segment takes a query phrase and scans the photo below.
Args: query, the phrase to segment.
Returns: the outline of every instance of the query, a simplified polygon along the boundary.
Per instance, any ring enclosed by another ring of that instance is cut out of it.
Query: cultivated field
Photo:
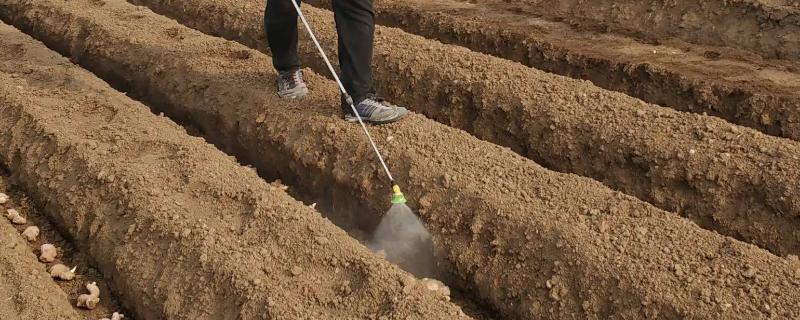
[[[376,0],[375,85],[381,95],[413,111],[403,122],[369,127],[413,207],[434,237],[439,278],[450,290],[404,271],[363,246],[390,204],[385,178],[359,127],[340,120],[338,90],[308,39],[302,32],[300,53],[312,95],[296,102],[281,99],[273,92],[275,78],[263,28],[263,0],[0,0],[0,192],[11,197],[0,208],[19,210],[27,222],[0,221],[0,291],[0,319],[99,319],[120,311],[128,319],[707,319],[800,319],[800,68],[799,7],[774,1],[632,1]],[[329,0],[312,0],[302,5],[323,46],[335,56],[336,36]],[[100,286],[100,304],[91,310],[75,307],[91,282]],[[56,262],[78,269],[70,281],[53,279],[48,273]],[[55,261],[36,261],[47,242],[59,249]],[[24,240],[29,225],[42,229],[39,239]]]

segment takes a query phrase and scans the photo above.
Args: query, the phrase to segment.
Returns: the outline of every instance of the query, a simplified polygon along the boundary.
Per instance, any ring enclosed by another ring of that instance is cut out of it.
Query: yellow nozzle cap
[[[396,204],[402,204],[406,203],[406,200],[399,186],[395,184],[392,188],[393,193],[391,201],[391,203]]]

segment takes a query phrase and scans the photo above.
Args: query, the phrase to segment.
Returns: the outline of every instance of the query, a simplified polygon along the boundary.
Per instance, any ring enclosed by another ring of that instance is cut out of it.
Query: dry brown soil
[[[405,102],[443,123],[469,130],[473,135],[413,113],[401,123],[371,128],[414,207],[433,233],[445,268],[452,270],[451,284],[474,293],[481,308],[497,310],[504,318],[667,318],[800,318],[800,263],[796,256],[780,257],[756,246],[698,227],[695,223],[583,177],[546,170],[518,152],[557,169],[586,175],[694,219],[706,228],[729,233],[780,252],[796,252],[798,200],[792,182],[797,180],[798,145],[709,117],[679,113],[569,79],[551,76],[509,61],[442,44],[389,28],[379,28],[376,59],[378,82],[392,97],[408,96]],[[0,162],[14,172],[13,180],[40,205],[51,221],[96,262],[123,304],[140,318],[196,319],[201,318],[296,318],[449,319],[468,316],[442,296],[422,289],[414,278],[374,255],[325,218],[198,137],[191,137],[171,120],[151,114],[149,110],[33,40],[6,27],[0,46],[0,129]],[[238,44],[207,35],[120,0],[0,0],[0,16],[152,108],[182,123],[268,178],[281,178],[302,199],[321,202],[320,209],[340,225],[370,230],[388,205],[387,186],[358,127],[342,122],[338,114],[338,91],[332,82],[309,70],[310,98],[290,103],[263,89],[275,80],[268,56]],[[261,1],[194,0],[177,3],[152,0],[147,4],[196,28],[262,48]],[[334,42],[330,12],[307,8],[327,47]]]
[[[520,9],[563,20],[573,25],[588,29],[614,31],[654,41],[675,38],[694,43],[748,49],[770,58],[800,59],[800,3],[794,0],[710,0],[702,1],[680,0],[594,0],[590,1],[574,0],[502,0],[508,3],[517,5]]]
[[[797,317],[799,265],[796,261],[777,257],[764,250],[700,228],[689,221],[612,190],[592,180],[549,171],[509,151],[414,114],[405,121],[373,130],[377,139],[392,147],[388,156],[414,205],[431,229],[460,282],[507,317],[530,318],[681,318],[685,317],[710,318]],[[22,2],[7,5],[10,19],[81,63],[174,117],[195,125],[206,137],[270,175],[274,175],[312,195],[335,195],[337,204],[352,208],[363,208],[362,217],[386,208],[386,188],[358,128],[342,122],[336,114],[338,97],[334,84],[309,71],[308,76],[314,94],[303,102],[284,102],[262,87],[274,79],[268,57],[235,44],[199,34],[162,17],[109,0],[102,8],[88,2],[40,1],[34,4]],[[92,30],[91,36],[69,37],[87,33],[81,30]]]

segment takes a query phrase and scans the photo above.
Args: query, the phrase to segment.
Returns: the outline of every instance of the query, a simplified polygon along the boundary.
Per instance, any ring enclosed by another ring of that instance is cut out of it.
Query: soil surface
[[[569,79],[547,75],[521,65],[384,28],[378,28],[376,55],[378,83],[394,97],[409,96],[407,102],[439,121],[465,129],[483,139],[509,146],[511,151],[415,113],[400,123],[371,128],[409,200],[434,235],[443,270],[452,270],[451,283],[478,296],[480,302],[508,318],[668,318],[800,318],[800,262],[796,256],[779,257],[757,247],[698,227],[692,222],[583,177],[550,171],[517,154],[521,153],[554,167],[591,176],[662,206],[675,206],[707,228],[729,232],[779,251],[791,245],[798,203],[789,182],[796,181],[797,145],[709,117],[678,113]],[[94,259],[126,306],[140,318],[354,318],[449,319],[466,316],[442,294],[424,289],[420,282],[370,252],[329,221],[200,138],[191,137],[171,120],[158,116],[36,42],[6,27],[0,46],[0,128],[0,161],[57,226]],[[313,200],[339,224],[369,231],[388,207],[387,185],[359,128],[340,120],[336,85],[307,69],[312,95],[302,101],[284,101],[263,87],[276,79],[268,56],[235,43],[205,35],[144,9],[116,0],[36,1],[2,0],[0,16],[150,106],[184,124],[269,178],[280,178],[306,200]],[[204,31],[264,48],[260,29],[261,1],[195,0],[176,3],[151,0],[156,9]],[[308,7],[309,16],[328,48],[334,43],[331,13]],[[426,100],[453,107],[435,109]],[[304,58],[314,51],[303,45]]]
[[[757,52],[768,58],[800,59],[800,3],[794,0],[716,0],[702,1],[680,0],[654,0],[648,1],[626,0],[595,0],[591,1],[573,0],[526,0],[520,1],[502,0],[509,4],[514,3],[520,10],[533,12],[547,17],[561,19],[569,23],[586,29],[614,31],[654,41],[676,38],[694,43],[747,49]]]
[[[405,121],[371,130],[384,149],[412,204],[428,225],[460,285],[470,289],[508,318],[719,318],[798,317],[800,264],[794,259],[783,259],[756,247],[702,229],[687,220],[610,189],[590,179],[549,171],[509,150],[478,139],[460,131],[413,114]],[[11,20],[73,57],[76,61],[113,81],[167,114],[197,127],[209,140],[254,165],[266,175],[274,175],[308,195],[330,200],[335,208],[354,208],[355,222],[367,224],[387,208],[387,188],[358,127],[342,122],[338,114],[338,93],[333,83],[312,72],[307,72],[313,95],[302,101],[286,102],[262,87],[275,78],[269,57],[236,44],[206,36],[148,12],[110,1],[100,10],[86,2],[42,1],[34,5],[9,5]],[[203,11],[210,7],[188,2],[179,4]],[[62,19],[31,19],[34,12]],[[93,36],[71,38],[89,27]],[[236,25],[236,19],[222,24]]]
[[[647,42],[617,34],[577,30],[568,24],[545,19],[523,9],[519,5],[497,0],[486,0],[467,2],[456,0],[431,1],[409,0],[376,1],[376,17],[381,24],[402,28],[406,31],[518,62],[546,71],[575,78],[590,80],[593,84],[609,90],[619,91],[646,101],[682,111],[708,114],[773,135],[800,140],[800,97],[797,92],[800,85],[800,66],[796,60],[764,59],[750,52],[726,47],[708,47],[678,41],[662,40],[657,43]],[[311,4],[328,8],[331,2],[327,0],[311,0]]]
[[[295,200],[201,139],[188,136],[182,128],[166,118],[153,115],[147,107],[135,102],[31,38],[3,25],[0,44],[0,127],[10,129],[0,132],[0,161],[16,174],[11,178],[42,206],[51,221],[70,236],[78,248],[92,256],[123,304],[140,319],[263,318],[362,318],[441,319],[466,318],[458,307],[446,301],[444,295],[426,290],[416,279],[373,254],[312,209]],[[96,21],[124,32],[138,29],[129,25],[133,21],[142,22],[141,12],[121,3],[43,1],[35,2],[0,2],[4,20],[28,7],[41,28],[54,21],[52,31],[75,31],[60,34],[87,37],[69,12],[85,14],[83,22]],[[113,19],[97,11],[120,14]],[[96,36],[105,31],[95,24]]]
[[[794,184],[800,180],[800,143],[770,136],[708,116],[685,113],[644,103],[628,96],[600,89],[588,83],[546,73],[513,62],[415,36],[394,28],[377,27],[374,59],[376,85],[391,98],[442,123],[465,130],[482,139],[505,146],[553,170],[590,177],[616,189],[691,219],[701,226],[763,247],[783,256],[800,251],[800,191]],[[242,3],[224,0],[196,0],[177,3],[158,0],[138,0],[182,22],[211,34],[221,35],[263,50],[264,35],[259,23],[264,11],[255,1]],[[336,36],[331,12],[306,5],[305,13],[328,52],[335,52]],[[303,40],[300,50],[303,62],[318,70],[325,70],[313,45]]]

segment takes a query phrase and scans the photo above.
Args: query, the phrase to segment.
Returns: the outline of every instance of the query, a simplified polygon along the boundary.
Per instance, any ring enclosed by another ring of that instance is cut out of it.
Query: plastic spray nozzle
[[[395,184],[392,188],[393,193],[391,201],[392,204],[402,204],[406,203],[406,199],[399,186]]]

